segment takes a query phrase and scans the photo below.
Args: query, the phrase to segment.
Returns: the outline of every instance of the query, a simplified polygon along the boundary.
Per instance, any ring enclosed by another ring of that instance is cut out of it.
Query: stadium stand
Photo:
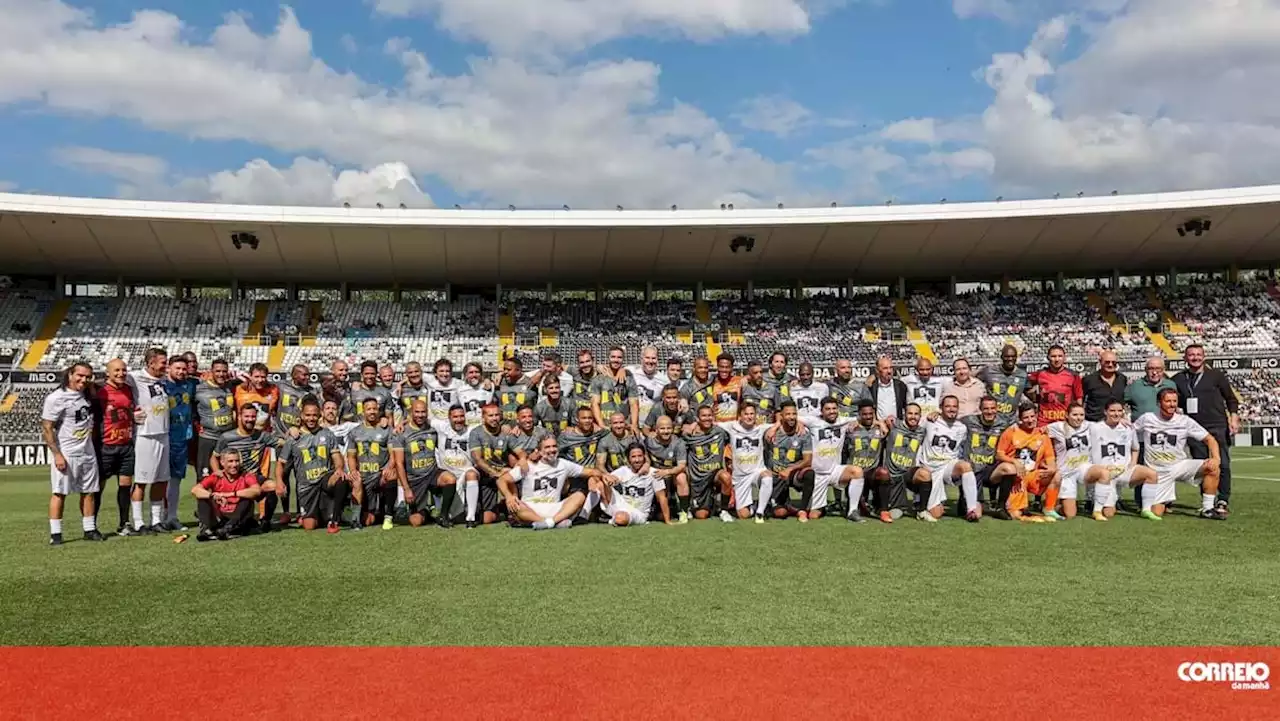
[[[1237,356],[1273,354],[1280,349],[1280,304],[1271,296],[1263,283],[1231,284],[1224,281],[1210,281],[1196,284],[1162,289],[1160,294],[1166,309],[1185,326],[1185,332],[1166,332],[1174,348],[1180,352],[1191,343],[1202,343],[1209,354],[1229,354]]]
[[[33,337],[40,324],[41,320],[53,302],[52,294],[14,289],[0,292],[0,367],[6,367],[19,360],[22,351]]]
[[[0,399],[0,436],[4,441],[22,443],[40,441],[40,415],[45,397],[51,389],[50,385],[30,384],[15,384],[4,394],[6,398]]]
[[[706,354],[705,346],[691,342],[682,342],[678,336],[680,329],[690,329],[696,322],[696,306],[692,301],[608,299],[597,302],[592,300],[532,301],[515,304],[512,308],[518,338],[528,338],[520,342],[522,360],[527,364],[536,361],[539,353],[527,346],[536,344],[534,331],[551,328],[556,332],[558,349],[568,366],[575,362],[570,356],[580,350],[590,350],[597,359],[605,360],[609,348],[620,345],[624,350],[624,363],[639,364],[641,350],[648,345],[656,346],[662,359],[675,357],[687,359]]]
[[[735,332],[741,331],[742,343],[727,347],[737,354],[750,359],[766,359],[775,352],[785,353],[790,358],[807,359],[816,364],[830,365],[836,358],[849,358],[858,364],[871,364],[879,354],[887,354],[898,360],[909,360],[915,357],[914,347],[903,335],[898,341],[884,338],[886,328],[902,326],[896,315],[894,300],[885,295],[861,294],[847,299],[832,295],[816,295],[805,299],[761,298],[752,301],[732,300],[713,301],[710,305],[712,319]]]

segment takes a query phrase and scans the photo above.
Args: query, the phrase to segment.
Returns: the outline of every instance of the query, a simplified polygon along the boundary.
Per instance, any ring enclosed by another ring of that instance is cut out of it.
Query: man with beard
[[[192,494],[196,499],[200,528],[195,539],[199,542],[215,540],[225,541],[252,528],[252,515],[255,502],[262,492],[257,474],[241,467],[239,454],[227,448],[221,456],[211,458],[210,465],[221,469],[203,477],[192,489]]]
[[[1017,422],[1019,407],[1025,399],[1029,381],[1026,371],[1017,365],[1018,351],[1013,345],[1005,345],[1000,352],[1001,361],[999,367],[985,366],[978,371],[977,378],[985,384],[988,395],[997,400],[998,423],[1007,428]]]
[[[613,486],[602,484],[600,507],[610,520],[610,525],[621,527],[647,524],[652,513],[655,497],[663,524],[672,525],[665,483],[652,472],[644,472],[647,456],[644,446],[633,444],[627,450],[628,464],[613,473],[618,482]]]
[[[562,394],[563,390],[560,382],[555,376],[544,380],[542,397],[538,401],[533,413],[535,422],[548,433],[557,436],[568,427],[571,419],[575,415],[576,407],[570,402],[565,400]]]
[[[710,364],[707,358],[703,357],[693,359],[691,376],[681,384],[681,394],[686,403],[687,408],[694,411],[705,405],[709,406],[714,404],[714,399],[710,391],[712,380],[710,376]]]
[[[485,524],[496,523],[501,505],[497,479],[509,468],[508,457],[508,446],[511,436],[504,432],[504,412],[497,404],[491,403],[482,408],[483,424],[471,430],[468,439],[468,447],[472,461],[472,469],[465,474],[464,487],[469,516],[471,507],[477,508],[481,513],[467,519],[467,528],[474,528],[477,520]]]
[[[447,422],[432,421],[432,426],[437,432],[437,465],[443,473],[447,473],[456,479],[465,479],[473,469],[472,457],[469,451],[469,441],[471,428],[468,424],[466,410],[461,406],[455,406],[450,409]],[[468,498],[464,492],[464,502],[461,511],[454,505],[441,504],[440,515],[452,518],[462,513],[469,529],[476,527],[479,508],[479,487],[477,483],[474,498]]]
[[[790,384],[789,396],[795,403],[800,420],[806,423],[818,420],[821,416],[821,401],[830,394],[828,386],[824,383],[814,381],[814,366],[808,361],[803,361],[798,368],[798,378]]]
[[[687,450],[684,442],[674,434],[674,428],[670,418],[659,417],[654,435],[638,441],[644,446],[652,469],[651,475],[665,484],[669,493],[674,493],[677,499],[678,521],[681,525],[689,522],[689,511],[690,491],[687,470]],[[628,452],[624,450],[624,459]]]
[[[635,395],[637,411],[632,423],[638,427],[639,423],[648,417],[651,410],[659,404],[664,389],[670,380],[659,369],[657,348],[648,345],[641,352],[641,362],[639,366],[626,367],[626,371],[636,391]]]
[[[261,363],[255,363],[250,366],[247,381],[237,384],[234,389],[235,408],[239,409],[251,405],[255,406],[258,412],[256,421],[261,429],[270,430],[275,428],[275,418],[278,412],[280,397],[280,389],[268,381],[268,367]]]
[[[853,363],[847,359],[837,359],[834,365],[834,377],[827,384],[831,397],[836,400],[839,410],[839,418],[846,423],[858,419],[859,415],[858,407],[863,385],[853,379]]]
[[[326,525],[328,534],[336,534],[351,493],[350,485],[346,478],[344,460],[340,442],[332,432],[320,425],[321,407],[316,398],[309,393],[298,406],[299,421],[297,437],[286,440],[280,456],[278,474],[281,479],[292,473],[297,494],[300,524],[304,530],[314,530],[322,524]]]
[[[1180,391],[1164,390],[1158,395],[1159,411],[1142,416],[1132,425],[1145,450],[1146,465],[1156,472],[1158,478],[1156,483],[1146,485],[1143,490],[1141,516],[1149,520],[1161,520],[1167,504],[1175,499],[1177,482],[1183,482],[1201,485],[1201,518],[1213,520],[1226,520],[1228,514],[1220,507],[1215,507],[1216,495],[1219,489],[1221,449],[1216,438],[1187,414],[1179,413]],[[1208,460],[1192,460],[1187,449],[1189,439],[1201,442],[1208,446]]]
[[[719,517],[724,522],[734,522],[734,517],[728,510],[731,504],[732,476],[725,466],[725,450],[729,445],[729,436],[727,431],[715,423],[714,412],[710,406],[702,406],[696,411],[697,425],[684,436],[691,497],[692,517],[699,519],[708,519],[715,511],[714,494],[718,494]]]
[[[744,402],[752,402],[756,404],[761,422],[772,423],[776,412],[782,399],[778,392],[778,388],[765,382],[763,365],[756,361],[752,361],[748,364],[745,382],[741,388],[741,394]]]
[[[863,391],[862,398],[871,401],[875,406],[877,420],[883,422],[887,427],[891,427],[904,417],[906,406],[908,402],[908,391],[904,382],[894,377],[892,361],[888,356],[881,356],[876,360],[875,373],[869,378],[867,387]]]
[[[1044,494],[1044,507],[1051,509],[1056,506],[1059,479],[1053,445],[1038,421],[1037,406],[1028,403],[1019,408],[1017,424],[1004,431],[997,445],[997,461],[1002,465],[997,470],[1002,500],[1007,498],[1006,509],[1013,520],[1035,522],[1054,522],[1052,517],[1034,516],[1027,513],[1030,496]],[[1005,475],[1002,469],[1015,470],[1015,475]]]
[[[626,419],[621,412],[615,412],[609,417],[608,422],[609,433],[601,438],[598,445],[595,465],[605,472],[609,473],[626,465],[626,448],[634,443],[639,442],[640,438],[632,434]]]
[[[1194,438],[1191,449],[1195,458],[1217,459],[1218,467],[1217,498],[1215,504],[1217,515],[1225,518],[1229,511],[1232,476],[1229,451],[1234,435],[1240,431],[1239,401],[1232,389],[1227,375],[1220,370],[1206,367],[1204,347],[1193,343],[1184,350],[1184,358],[1187,368],[1174,376],[1173,380],[1178,392],[1179,404],[1186,415],[1210,433],[1216,444],[1207,444]]]
[[[530,381],[538,388],[543,388],[548,380],[555,378],[560,384],[562,391],[573,388],[573,376],[565,371],[561,357],[558,353],[550,352],[542,357],[540,369],[531,375]]]
[[[945,379],[934,377],[934,366],[928,359],[921,357],[916,359],[915,368],[915,374],[906,376],[903,380],[908,392],[907,397],[910,402],[914,402],[921,407],[922,416],[927,418],[936,414],[940,411],[940,403],[946,383]]]
[[[131,513],[135,532],[145,535],[168,532],[162,523],[167,484],[171,470],[169,454],[169,425],[170,415],[169,400],[165,387],[168,358],[164,349],[150,348],[144,355],[145,368],[126,375],[126,382],[132,387],[139,409],[137,426],[134,440],[135,452],[135,473],[131,501]],[[143,512],[143,499],[149,494],[150,503],[150,524],[145,523]]]
[[[283,494],[282,483],[278,483],[275,477],[276,465],[275,454],[283,443],[283,439],[272,431],[261,428],[257,421],[258,407],[252,403],[238,409],[236,413],[237,426],[219,437],[211,458],[211,473],[215,475],[223,471],[219,464],[224,452],[230,450],[237,454],[241,471],[258,477],[260,481],[259,488],[266,501],[261,501],[263,509],[259,522],[261,531],[271,531],[271,519],[279,499]]]
[[[1139,446],[1136,433],[1130,425],[1124,422],[1125,406],[1122,402],[1113,400],[1106,405],[1104,422],[1089,424],[1090,465],[1084,474],[1084,482],[1094,486],[1094,502],[1093,518],[1097,521],[1107,521],[1115,514],[1119,489],[1128,485],[1137,489],[1146,484],[1155,484],[1159,476],[1150,468],[1139,464]]]
[[[425,398],[417,398],[409,408],[408,418],[400,434],[400,440],[403,447],[401,475],[406,479],[405,499],[409,507],[408,521],[412,527],[422,526],[428,518],[433,495],[438,492],[440,496],[436,521],[441,528],[452,528],[452,511],[455,501],[457,479],[450,473],[439,468],[437,455],[439,444],[438,433],[432,424],[428,402]]]
[[[1076,372],[1066,367],[1066,352],[1062,346],[1056,344],[1049,347],[1047,354],[1048,366],[1028,374],[1029,391],[1039,406],[1039,423],[1042,428],[1053,422],[1065,420],[1068,405],[1083,399],[1083,391],[1081,377]]]
[[[533,407],[526,405],[517,409],[516,427],[507,432],[507,453],[509,461],[508,465],[522,461],[536,454],[539,442],[543,436],[548,435],[546,430],[536,424]]]
[[[690,412],[681,410],[681,399],[678,386],[673,383],[664,387],[661,394],[661,402],[653,406],[646,417],[642,427],[644,434],[651,436],[655,433],[658,420],[664,417],[668,418],[672,423],[676,433],[682,435],[692,431],[697,422],[694,414]]]
[[[606,373],[598,373],[592,385],[592,407],[597,423],[604,425],[614,413],[621,413],[626,420],[632,435],[639,436],[639,409],[638,392],[634,377],[623,367],[624,353],[622,348],[616,346],[610,349]]]
[[[578,352],[578,370],[576,374],[571,374],[572,382],[571,386],[565,386],[562,380],[562,391],[575,408],[587,407],[591,409],[593,398],[592,388],[597,379],[597,369],[592,352],[584,349]]]
[[[523,371],[522,361],[516,356],[510,356],[504,362],[504,369],[496,390],[496,398],[501,414],[501,428],[513,428],[516,422],[516,409],[522,405],[531,405],[537,402],[537,389],[531,380]]]
[[[492,382],[486,379],[481,364],[474,362],[469,362],[463,368],[463,379],[464,383],[458,394],[458,402],[464,408],[466,425],[470,428],[480,425],[482,421],[481,407],[495,400]],[[449,411],[449,422],[452,422],[452,407]]]
[[[739,416],[739,409],[741,405],[742,387],[742,379],[734,373],[735,360],[731,354],[724,352],[717,357],[716,364],[717,372],[710,388],[711,395],[716,413],[717,422],[724,423],[733,423]],[[759,411],[757,407],[752,419],[759,419]]]
[[[990,500],[989,507],[995,517],[1004,520],[1010,520],[1005,508],[1006,498],[998,502],[997,479],[999,475],[1009,475],[1016,474],[1016,469],[1010,466],[1004,466],[1000,474],[995,471],[1000,467],[996,459],[996,452],[1000,436],[1007,427],[1000,423],[997,400],[987,395],[979,403],[979,412],[974,415],[962,417],[968,432],[968,438],[965,445],[965,457],[973,470],[978,487],[988,489]],[[957,513],[962,508],[957,504]]]
[[[355,413],[349,411],[348,398],[350,391],[349,367],[345,361],[338,359],[332,362],[329,376],[321,380],[321,389],[325,400],[333,400],[337,402],[340,410],[340,419],[345,422],[356,422]]]
[[[617,479],[594,468],[590,468],[559,458],[557,441],[548,435],[542,441],[538,451],[539,461],[522,464],[503,472],[499,479],[499,486],[509,515],[517,522],[530,525],[535,530],[571,527],[572,521],[584,507],[586,495],[581,489],[572,485],[570,479],[582,478],[596,481],[600,487],[616,485]],[[516,483],[521,483],[517,496]]]
[[[50,545],[63,545],[62,522],[66,497],[74,493],[79,496],[83,532],[85,541],[101,541],[106,540],[97,529],[93,495],[98,492],[100,483],[99,469],[93,441],[94,419],[91,397],[92,368],[86,363],[77,363],[68,368],[59,387],[44,399],[41,415],[42,436],[51,456],[50,471],[52,493],[48,508],[49,512]]]
[[[353,483],[361,486],[359,514],[361,525],[367,526],[380,523],[384,531],[394,528],[393,510],[397,494],[397,486],[404,482],[398,472],[403,465],[403,449],[400,438],[384,423],[386,408],[381,397],[371,394],[363,399],[361,407],[364,422],[348,434],[347,455],[347,474]]]
[[[947,484],[955,485],[958,479],[961,488],[961,498],[957,504],[966,506],[965,520],[976,523],[981,519],[981,509],[977,491],[976,479],[971,466],[963,457],[964,447],[968,434],[968,427],[958,419],[959,401],[953,396],[944,396],[941,400],[940,416],[929,419],[925,425],[925,433],[919,456],[919,467],[915,473],[916,484],[929,484],[929,493],[921,520],[934,522],[943,515]]]
[[[723,424],[730,438],[725,450],[725,465],[731,474],[738,518],[744,519],[751,517],[753,497],[755,501],[754,517],[757,524],[763,524],[768,503],[773,494],[774,475],[765,465],[765,447],[764,434],[769,427],[757,423],[757,408],[752,404],[742,404],[738,411],[738,421]]]
[[[128,536],[134,534],[129,521],[135,459],[134,440],[137,406],[134,389],[127,381],[128,370],[124,361],[118,358],[110,361],[106,367],[106,382],[96,388],[96,409],[98,416],[98,428],[95,434],[100,443],[98,454],[100,486],[113,476],[118,478],[116,496],[119,524],[116,531],[117,535]],[[95,509],[101,513],[100,495],[95,501]],[[211,444],[207,453],[213,453]]]
[[[787,371],[788,359],[783,352],[774,352],[769,359],[769,368],[765,376],[765,382],[776,390],[780,402],[789,394],[791,385],[796,379]]]
[[[224,434],[235,429],[237,424],[237,414],[229,365],[223,358],[212,361],[209,377],[197,384],[195,394],[195,408],[199,431],[197,439],[197,473],[202,478],[211,473],[213,455],[219,438]]]
[[[864,468],[858,461],[865,463],[867,468],[874,468],[879,459],[882,436],[874,421],[874,405],[865,403],[857,421],[845,422],[839,415],[840,402],[832,396],[821,401],[821,417],[808,426],[812,447],[812,482],[804,486],[798,516],[802,522],[821,517],[826,507],[828,489],[848,489],[847,517],[854,522],[863,522],[859,507],[864,485]],[[841,461],[848,447],[850,463],[846,464]]]
[[[905,407],[903,419],[886,431],[884,465],[872,475],[876,483],[876,504],[881,522],[890,523],[902,516],[903,509],[907,507],[906,492],[909,483],[914,483],[914,473],[925,430],[921,425],[920,406],[909,402]],[[921,513],[930,488],[922,488],[917,484],[913,489]]]
[[[377,402],[379,415],[378,425],[389,426],[394,416],[395,403],[391,391],[380,384],[378,380],[378,364],[371,360],[361,362],[359,382],[352,387],[348,399],[351,406],[361,420],[367,421],[364,411],[366,401],[371,399]]]
[[[766,432],[765,465],[774,478],[771,502],[774,518],[786,518],[795,511],[790,502],[790,488],[794,487],[803,491],[808,488],[811,495],[814,482],[813,473],[810,467],[812,463],[812,442],[810,436],[800,429],[795,400],[785,398],[779,406],[777,425]],[[807,508],[801,507],[805,513],[800,518],[801,522],[808,522]]]
[[[193,395],[187,372],[186,359],[181,355],[174,355],[169,358],[166,380],[164,386],[169,399],[169,481],[166,488],[166,514],[162,526],[165,530],[177,532],[186,531],[187,527],[181,523],[178,517],[179,492],[182,480],[185,476],[189,457],[188,447],[193,436]]]
[[[957,358],[952,363],[953,377],[945,386],[942,394],[955,396],[959,402],[959,414],[962,419],[978,413],[981,399],[987,394],[985,384],[972,375],[971,367],[967,359]]]

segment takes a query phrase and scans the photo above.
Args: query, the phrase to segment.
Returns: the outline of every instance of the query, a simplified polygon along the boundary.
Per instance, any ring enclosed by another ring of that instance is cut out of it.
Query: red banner
[[[0,716],[7,718],[250,718],[299,719],[372,717],[555,721],[571,719],[932,719],[1233,719],[1280,719],[1280,693],[1271,689],[1270,669],[1280,662],[1280,649],[1240,647],[1172,648],[1028,648],[636,647],[258,648],[0,647]]]

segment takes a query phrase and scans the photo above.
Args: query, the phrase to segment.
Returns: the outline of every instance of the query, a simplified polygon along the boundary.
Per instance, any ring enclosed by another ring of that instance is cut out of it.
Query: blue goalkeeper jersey
[[[193,434],[193,422],[195,387],[197,382],[191,378],[178,383],[168,378],[161,382],[168,396],[169,406],[169,439],[171,443],[181,443],[189,440]]]

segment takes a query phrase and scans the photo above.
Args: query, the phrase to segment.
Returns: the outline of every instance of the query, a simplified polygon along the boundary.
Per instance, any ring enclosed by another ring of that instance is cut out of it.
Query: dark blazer
[[[896,399],[896,412],[895,417],[900,420],[904,418],[907,401],[908,389],[904,382],[895,377],[892,382]],[[881,384],[877,376],[873,376],[872,384],[864,388],[861,395],[861,399],[867,399],[875,403]]]
[[[1238,412],[1238,400],[1230,385],[1229,379],[1223,371],[1206,367],[1202,367],[1202,377],[1192,386],[1194,378],[1188,370],[1181,371],[1172,377],[1179,396],[1179,406],[1185,413],[1188,399],[1194,397],[1198,399],[1198,411],[1187,415],[1208,430],[1224,433],[1229,430],[1229,414]]]

